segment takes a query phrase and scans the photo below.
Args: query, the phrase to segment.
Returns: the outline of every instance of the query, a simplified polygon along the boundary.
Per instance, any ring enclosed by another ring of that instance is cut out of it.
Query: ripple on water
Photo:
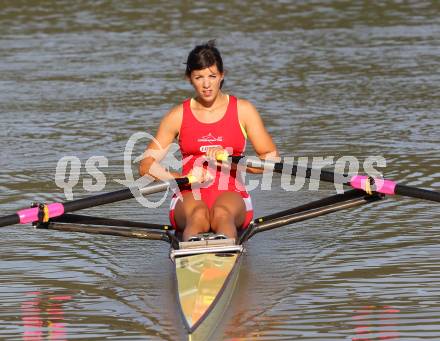
[[[10,3],[0,4],[0,107],[2,128],[0,132],[0,202],[3,215],[36,201],[65,200],[64,192],[53,183],[57,161],[65,154],[79,157],[82,164],[92,155],[103,155],[109,160],[106,191],[121,188],[114,180],[123,178],[123,151],[129,135],[142,130],[153,134],[162,115],[192,93],[183,76],[187,50],[194,44],[217,37],[227,68],[225,90],[255,103],[283,156],[353,156],[362,161],[369,155],[382,156],[388,161],[383,175],[406,184],[428,188],[440,188],[439,175],[439,48],[440,25],[435,1],[392,2],[260,1],[226,3],[160,1],[144,6],[138,3],[78,2],[59,1],[53,5]],[[367,206],[322,217],[256,236],[250,241],[234,301],[214,339],[269,340],[335,340],[390,339],[401,340],[438,339],[439,294],[438,233],[440,212],[437,204],[398,197]],[[19,340],[35,330],[26,322],[41,320],[43,337],[57,335],[69,338],[135,340],[147,338],[169,340],[184,338],[175,300],[171,265],[167,257],[167,245],[153,242],[35,230],[27,227],[2,228],[0,255],[0,338]],[[280,189],[278,180],[271,191],[252,191],[257,216],[307,202],[334,192],[330,185],[321,186],[321,191],[286,192]],[[151,211],[131,201],[87,210],[88,214],[167,223],[167,207]],[[74,187],[75,198],[87,195],[81,184],[87,175],[82,167],[78,185]],[[135,151],[141,153],[147,141],[141,141]]]

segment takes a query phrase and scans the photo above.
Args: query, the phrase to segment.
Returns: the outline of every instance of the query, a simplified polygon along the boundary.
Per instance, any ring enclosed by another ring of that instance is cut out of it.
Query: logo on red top
[[[209,134],[197,139],[198,142],[207,142],[211,143],[218,142],[222,142],[223,140],[223,136],[220,136],[216,137],[211,133],[209,133]]]

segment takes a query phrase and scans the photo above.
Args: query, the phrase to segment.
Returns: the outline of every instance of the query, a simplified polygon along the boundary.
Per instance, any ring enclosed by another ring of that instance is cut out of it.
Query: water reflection
[[[23,332],[22,340],[29,341],[55,340],[60,341],[67,340],[67,336],[66,323],[64,317],[63,305],[72,300],[72,296],[68,295],[61,295],[53,293],[35,291],[37,292],[27,292],[25,295],[25,300],[21,304],[21,314],[24,331]]]
[[[356,311],[357,315],[353,315],[354,327],[357,336],[352,337],[352,341],[389,340],[400,340],[400,335],[398,329],[397,330],[400,310],[389,306],[365,306]]]

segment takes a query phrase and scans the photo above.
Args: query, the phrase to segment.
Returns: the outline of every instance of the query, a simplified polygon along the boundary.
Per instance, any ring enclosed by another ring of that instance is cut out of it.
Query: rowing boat
[[[376,179],[355,175],[342,183],[354,188],[343,193],[331,196],[256,219],[250,223],[249,227],[240,233],[238,240],[226,239],[218,239],[212,234],[202,234],[199,241],[183,242],[170,229],[169,225],[156,224],[73,214],[71,212],[96,206],[132,198],[134,195],[130,188],[62,203],[45,204],[41,203],[0,218],[0,227],[16,224],[32,223],[35,227],[70,232],[77,232],[164,241],[170,244],[170,258],[174,263],[177,299],[183,322],[190,341],[199,341],[209,339],[227,308],[233,295],[243,257],[244,243],[258,233],[270,230],[342,210],[378,201],[389,195],[394,194],[440,202],[440,193],[433,191],[397,184],[390,180]],[[146,195],[160,192],[175,184],[164,182],[140,188],[138,192]],[[330,182],[342,176],[328,171],[322,171],[318,180]],[[284,163],[273,163],[268,165],[276,172],[281,173],[284,169]],[[191,181],[187,178],[177,179],[177,185],[185,185]],[[313,173],[311,168],[307,167],[303,173],[307,178],[311,178]],[[298,166],[290,166],[290,171],[293,176],[300,170]],[[266,168],[267,164],[256,164],[252,159],[252,167]]]
[[[191,341],[207,340],[219,322],[221,317],[227,309],[235,288],[242,260],[243,246],[235,244],[235,239],[218,239],[212,234],[203,234],[200,241],[184,242],[179,242],[179,249],[171,249],[170,256],[174,263],[177,294],[182,319]]]
[[[245,243],[256,234],[265,231],[345,209],[377,201],[382,197],[378,195],[367,195],[363,192],[358,190],[352,190],[340,195],[336,195],[276,213],[258,218],[251,222],[248,228],[240,233],[238,239],[217,239],[215,234],[200,234],[200,241],[183,242],[170,230],[168,225],[164,225],[88,216],[75,214],[66,214],[51,219],[45,223],[36,223],[35,227],[62,231],[101,234],[144,239],[165,241],[170,244],[169,256],[174,265],[176,296],[183,324],[188,336],[188,341],[199,341],[208,340],[215,330],[228,307],[236,286],[243,257]]]

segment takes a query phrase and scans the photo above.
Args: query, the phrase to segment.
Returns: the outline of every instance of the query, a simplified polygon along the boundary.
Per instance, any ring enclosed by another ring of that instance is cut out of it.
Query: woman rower
[[[183,232],[182,237],[184,241],[197,239],[199,233],[211,232],[230,238],[237,238],[237,229],[244,228],[251,222],[253,213],[251,199],[246,190],[238,170],[230,170],[225,181],[220,165],[212,166],[218,156],[227,153],[231,155],[242,155],[245,149],[247,137],[258,155],[261,159],[278,156],[276,146],[268,133],[258,112],[250,102],[225,93],[221,90],[225,75],[221,56],[213,41],[197,46],[188,54],[185,76],[195,90],[195,97],[186,100],[169,111],[162,119],[154,140],[148,146],[140,165],[140,176],[147,175],[164,180],[186,176],[192,176],[200,184],[199,195],[195,195],[194,186],[182,190],[171,199],[170,221],[174,228]],[[177,137],[184,162],[182,174],[167,172],[159,163],[165,156],[167,148]]]

